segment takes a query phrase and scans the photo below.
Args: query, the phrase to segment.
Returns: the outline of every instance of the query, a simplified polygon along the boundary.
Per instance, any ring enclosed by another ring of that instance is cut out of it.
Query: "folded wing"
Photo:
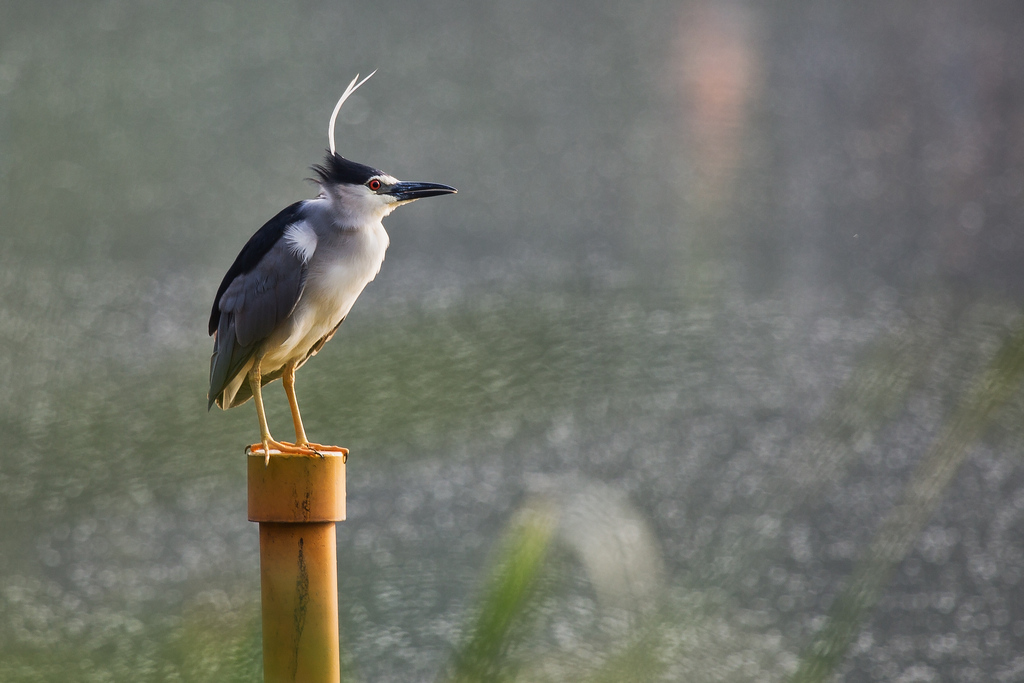
[[[236,405],[232,398],[223,396],[224,390],[245,367],[263,341],[290,315],[303,292],[311,250],[296,249],[293,240],[286,239],[287,231],[301,222],[302,202],[286,209],[265,224],[245,245],[219,287],[210,318],[210,334],[216,334],[210,374],[209,407],[216,403],[224,409]]]

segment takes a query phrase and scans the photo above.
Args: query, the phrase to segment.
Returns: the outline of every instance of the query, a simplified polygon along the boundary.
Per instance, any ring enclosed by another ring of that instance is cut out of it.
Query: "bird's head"
[[[399,206],[422,198],[457,192],[455,188],[443,184],[422,182],[404,182],[380,170],[347,159],[338,154],[328,151],[324,163],[313,167],[323,197],[331,200],[342,219],[354,226],[370,221],[378,221]]]
[[[457,192],[455,188],[437,183],[413,182],[403,182],[380,170],[348,160],[336,152],[334,133],[337,116],[342,106],[349,96],[372,76],[374,72],[359,82],[358,74],[353,78],[335,106],[328,125],[329,148],[324,164],[313,166],[321,192],[321,197],[330,200],[338,220],[350,226],[359,226],[371,222],[378,222],[397,207],[421,198]]]

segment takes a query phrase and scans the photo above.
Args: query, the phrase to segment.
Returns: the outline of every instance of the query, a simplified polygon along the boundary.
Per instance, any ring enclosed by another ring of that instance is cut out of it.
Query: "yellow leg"
[[[271,437],[263,403],[261,389],[261,377],[260,360],[257,360],[248,374],[248,378],[256,406],[260,429],[261,443],[250,445],[249,450],[262,450],[269,465],[271,447],[284,454],[318,455],[317,451],[305,444],[290,444],[276,441]]]
[[[309,442],[306,436],[300,414],[294,387],[295,379],[295,363],[291,362],[285,366],[282,380],[291,411],[296,437],[296,447],[309,449],[318,454],[322,451],[347,455],[347,449],[341,447],[318,444]]]
[[[261,362],[258,358],[247,376],[253,396],[255,401],[260,430],[261,443],[268,465],[270,454],[269,444],[272,440],[265,413],[261,390],[261,372],[260,368]]]
[[[285,366],[282,381],[288,400],[293,420],[297,446],[303,446],[308,443],[302,422],[296,397],[294,388],[295,378],[295,362],[290,362]]]

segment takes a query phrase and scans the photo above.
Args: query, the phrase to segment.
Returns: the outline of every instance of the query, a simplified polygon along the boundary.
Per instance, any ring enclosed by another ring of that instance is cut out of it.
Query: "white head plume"
[[[332,154],[336,154],[335,137],[335,129],[336,119],[340,109],[349,96],[375,74],[375,70],[361,81],[357,82],[359,78],[358,74],[354,77],[340,98],[336,105],[330,118],[328,135],[329,137],[329,147]]]

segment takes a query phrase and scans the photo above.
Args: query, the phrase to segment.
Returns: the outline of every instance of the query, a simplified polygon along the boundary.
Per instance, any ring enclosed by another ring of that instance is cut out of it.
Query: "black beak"
[[[400,182],[386,190],[386,194],[393,195],[398,201],[409,201],[427,197],[456,193],[456,188],[438,183],[416,182]]]

